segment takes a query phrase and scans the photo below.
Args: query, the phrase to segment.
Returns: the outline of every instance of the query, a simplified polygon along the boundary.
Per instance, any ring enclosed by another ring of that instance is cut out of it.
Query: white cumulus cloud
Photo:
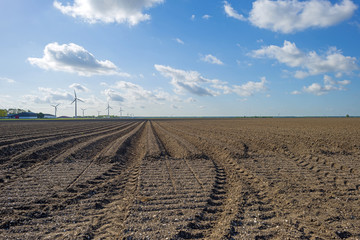
[[[314,83],[308,86],[304,86],[303,89],[304,92],[319,96],[329,93],[331,91],[338,91],[345,90],[347,89],[343,86],[350,84],[352,82],[348,80],[336,81],[331,77],[327,75],[325,75],[323,79],[323,85],[322,85],[318,83]]]
[[[40,87],[38,88],[39,94],[37,95],[25,95],[24,98],[27,102],[37,103],[38,104],[42,104],[46,103],[49,104],[62,102],[66,101],[70,102],[73,98],[73,95],[69,92],[65,90],[61,89],[59,89],[55,90],[51,88]]]
[[[109,23],[127,23],[132,26],[144,21],[148,20],[152,17],[148,14],[143,13],[143,10],[148,9],[156,5],[164,2],[164,0],[74,0],[73,6],[69,4],[63,5],[60,1],[54,0],[54,7],[60,10],[64,14],[69,15],[75,18],[77,17],[81,18],[90,23],[102,22]]]
[[[233,85],[230,87],[226,84],[214,84],[213,87],[224,90],[223,91],[225,95],[226,94],[234,93],[242,97],[246,97],[251,96],[258,92],[264,91],[268,88],[266,86],[267,80],[266,82],[266,77],[261,77],[260,81],[256,82],[252,81],[249,81],[241,85]]]
[[[178,69],[175,69],[169,66],[159,65],[154,65],[155,69],[159,72],[165,77],[171,78],[171,83],[175,88],[175,92],[179,94],[184,94],[182,93],[188,92],[200,96],[215,96],[219,94],[203,85],[210,83],[216,83],[220,80],[212,80],[204,78],[201,74],[195,71],[186,71]]]
[[[186,71],[179,69],[175,69],[169,66],[159,65],[155,65],[156,70],[160,72],[163,76],[171,79],[171,84],[175,87],[174,91],[178,94],[183,94],[187,92],[199,96],[218,96],[222,94],[236,94],[243,97],[251,96],[258,92],[261,92],[267,90],[266,84],[267,82],[265,77],[263,77],[258,81],[249,81],[241,85],[230,85],[226,82],[216,79],[208,79],[202,76],[199,72],[193,71]],[[184,102],[195,102],[194,98],[189,98]]]
[[[106,96],[108,101],[116,101],[132,103],[151,103],[162,104],[167,101],[168,102],[177,102],[182,101],[176,96],[174,96],[164,91],[160,90],[153,90],[153,91],[145,89],[140,85],[125,81],[119,81],[102,92]]]
[[[62,71],[65,72],[76,73],[81,76],[104,75],[117,75],[129,77],[129,74],[120,72],[115,64],[108,60],[102,61],[95,58],[92,54],[82,47],[73,43],[60,45],[56,42],[46,45],[44,50],[44,54],[42,58],[27,58],[30,64],[34,65],[46,70]]]
[[[242,21],[246,21],[246,18],[242,15],[235,11],[230,4],[226,1],[224,1],[224,8],[225,12],[227,15],[228,16]]]
[[[306,53],[297,48],[295,44],[288,41],[284,41],[284,45],[281,47],[273,45],[263,47],[260,49],[252,51],[251,56],[258,58],[267,57],[265,58],[275,59],[279,62],[291,67],[298,67],[306,70],[307,71],[299,70],[295,72],[295,77],[299,78],[303,78],[312,75],[316,75],[330,72],[345,73],[351,72],[359,69],[356,57],[345,56],[338,50],[335,48],[330,48],[328,52],[323,55],[319,55],[314,51]]]
[[[306,87],[305,85],[303,88],[304,92],[310,93],[318,96],[326,94],[327,92],[324,87],[323,88],[320,84],[316,83],[315,83],[311,84],[312,85]]]
[[[123,102],[124,100],[124,98],[120,92],[115,91],[111,89],[105,89],[103,92],[103,93],[107,98],[108,103],[110,101]]]
[[[72,88],[82,92],[89,92],[90,90],[86,87],[82,85],[77,83],[74,83],[70,85],[69,88]]]
[[[242,85],[233,85],[233,92],[240,96],[246,97],[247,96],[252,96],[254,93],[266,90],[267,89],[265,85],[266,83],[267,82],[265,77],[262,77],[260,81],[258,82],[250,81]]]
[[[223,65],[223,62],[214,56],[210,54],[207,55],[202,57],[201,60],[205,62],[211,63],[212,64]]]
[[[250,13],[249,20],[252,24],[260,28],[267,29],[276,32],[287,33],[291,33],[304,30],[308,28],[316,27],[319,28],[328,27],[339,23],[351,17],[357,8],[357,5],[350,0],[342,0],[341,2],[333,4],[327,0],[310,0],[306,1],[292,0],[257,0],[253,2],[253,7]]]

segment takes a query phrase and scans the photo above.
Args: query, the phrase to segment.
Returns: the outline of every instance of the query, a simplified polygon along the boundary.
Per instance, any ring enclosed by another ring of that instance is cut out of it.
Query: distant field
[[[238,119],[163,119],[141,120],[39,121],[0,121],[0,238],[7,239],[347,239],[360,239],[360,118],[242,118]]]

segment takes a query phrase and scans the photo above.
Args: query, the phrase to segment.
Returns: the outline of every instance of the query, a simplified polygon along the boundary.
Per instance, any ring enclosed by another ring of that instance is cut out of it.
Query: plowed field
[[[0,239],[360,239],[360,118],[332,118],[326,119],[302,118],[298,119],[184,119],[171,120],[47,121],[18,121],[0,122]]]

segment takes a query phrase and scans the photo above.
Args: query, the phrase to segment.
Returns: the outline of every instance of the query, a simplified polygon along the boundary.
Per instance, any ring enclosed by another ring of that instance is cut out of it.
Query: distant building
[[[49,114],[44,114],[44,118],[51,119],[51,118],[55,118],[55,115]]]
[[[11,119],[35,119],[37,118],[37,114],[32,112],[20,112],[22,113],[12,114],[8,114],[7,117]]]

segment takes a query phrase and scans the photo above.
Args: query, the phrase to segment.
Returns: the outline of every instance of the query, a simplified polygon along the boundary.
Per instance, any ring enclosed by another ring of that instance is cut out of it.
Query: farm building
[[[49,114],[44,114],[44,118],[56,118],[55,115]]]
[[[32,112],[20,112],[22,113],[12,114],[8,114],[8,116],[6,117],[13,119],[35,119],[37,118],[37,114]]]

